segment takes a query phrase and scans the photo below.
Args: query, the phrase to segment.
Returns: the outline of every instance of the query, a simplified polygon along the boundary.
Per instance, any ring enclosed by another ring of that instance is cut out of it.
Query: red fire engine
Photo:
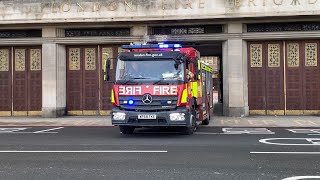
[[[167,127],[171,126],[176,127],[180,127],[184,134],[192,134],[198,124],[208,125],[213,112],[212,73],[212,68],[201,62],[200,61],[200,53],[193,48],[184,48],[179,44],[151,44],[147,45],[125,45],[121,47],[126,51],[119,54],[117,62],[116,75],[111,97],[114,107],[112,111],[112,124],[118,126],[123,134],[132,134],[137,127]],[[107,60],[105,78],[109,77],[110,68],[110,60]]]

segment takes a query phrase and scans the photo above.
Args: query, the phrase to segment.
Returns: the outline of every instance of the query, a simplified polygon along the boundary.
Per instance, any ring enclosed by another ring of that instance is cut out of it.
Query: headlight
[[[184,121],[185,119],[185,114],[183,113],[172,113],[168,116],[170,116],[170,120],[173,121]]]
[[[125,115],[126,117],[125,113],[117,112],[115,113],[113,113],[113,119],[116,120],[125,120]]]

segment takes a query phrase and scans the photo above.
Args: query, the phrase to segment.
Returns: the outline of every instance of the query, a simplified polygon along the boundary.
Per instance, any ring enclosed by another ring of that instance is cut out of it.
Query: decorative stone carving
[[[69,70],[80,70],[80,64],[81,66],[80,59],[80,48],[70,48],[69,51]]]
[[[25,71],[25,67],[26,63],[25,64],[26,58],[26,50],[24,49],[15,49],[15,71]]]
[[[95,70],[96,68],[96,54],[95,50],[97,49],[93,48],[85,48],[85,70]]]
[[[317,43],[306,43],[305,46],[305,66],[317,66]]]
[[[280,67],[280,44],[268,44],[268,67]]]
[[[39,49],[31,49],[30,52],[30,70],[32,71],[41,70],[41,50]]]
[[[297,43],[288,43],[287,46],[287,59],[288,67],[299,67],[300,58],[299,57],[299,44]]]
[[[251,67],[262,67],[262,44],[251,44],[250,47],[250,55],[251,63]]]
[[[0,71],[9,71],[9,50],[7,49],[0,49]]]

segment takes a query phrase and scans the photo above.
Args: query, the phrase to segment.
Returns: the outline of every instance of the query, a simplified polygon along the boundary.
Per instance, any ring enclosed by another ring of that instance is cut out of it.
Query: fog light
[[[113,113],[113,120],[125,120],[125,113],[117,112],[115,113]]]
[[[185,114],[183,113],[172,113],[168,116],[170,116],[170,120],[173,121],[184,121],[185,119]]]

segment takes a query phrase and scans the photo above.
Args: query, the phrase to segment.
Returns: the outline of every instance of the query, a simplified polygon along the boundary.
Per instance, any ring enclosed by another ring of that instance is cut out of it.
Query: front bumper
[[[150,126],[148,127],[167,126],[184,126],[191,127],[191,122],[189,113],[186,109],[185,107],[180,107],[173,111],[150,112],[143,112],[129,111],[121,110],[118,108],[113,108],[112,113],[112,124],[115,125],[134,126],[141,127]],[[181,121],[174,121],[170,120],[170,114],[172,113],[184,113],[185,115],[185,120]],[[125,119],[123,120],[114,120],[113,113],[125,113]],[[156,119],[138,119],[138,115],[156,115]]]

